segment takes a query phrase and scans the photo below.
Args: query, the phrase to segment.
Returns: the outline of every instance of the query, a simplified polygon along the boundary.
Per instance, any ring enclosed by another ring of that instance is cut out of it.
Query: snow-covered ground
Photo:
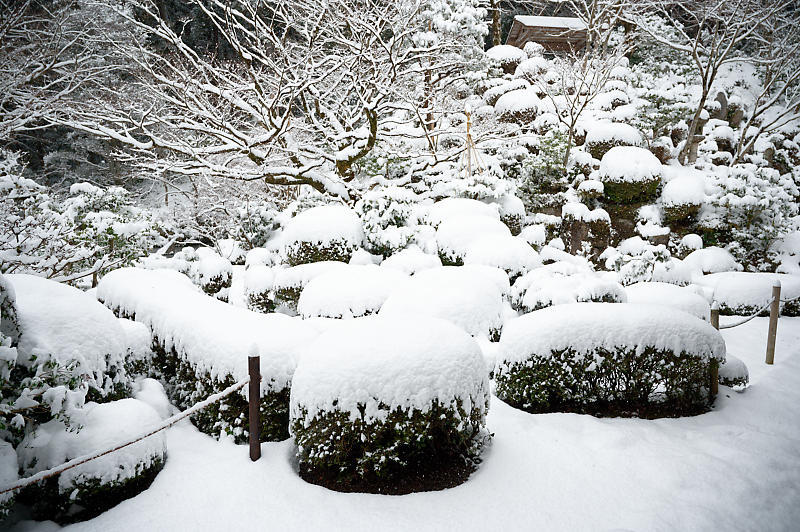
[[[752,383],[742,394],[723,387],[713,412],[692,418],[653,420],[599,419],[584,415],[564,414],[532,415],[513,409],[493,397],[487,426],[495,435],[480,467],[464,485],[444,491],[395,496],[337,493],[302,481],[295,471],[291,441],[262,444],[263,457],[255,464],[249,460],[247,447],[212,439],[185,422],[167,431],[168,461],[150,489],[89,521],[72,525],[69,530],[109,532],[119,530],[534,530],[796,530],[800,519],[800,318],[780,318],[775,366],[766,366],[763,361],[768,318],[758,318],[742,326],[723,331],[729,352],[748,363]],[[56,529],[53,523],[18,523],[14,531]],[[722,317],[722,324],[737,318]]]

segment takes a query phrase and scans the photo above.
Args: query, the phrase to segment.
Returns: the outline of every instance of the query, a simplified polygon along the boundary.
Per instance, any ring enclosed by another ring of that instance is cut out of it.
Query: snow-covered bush
[[[15,294],[14,306],[20,336],[13,349],[8,339],[2,341],[0,367],[0,409],[2,416],[1,430],[10,430],[13,434],[12,441],[55,417],[69,424],[72,416],[87,400],[105,401],[128,396],[131,390],[124,363],[126,353],[125,332],[114,315],[89,295],[75,288],[39,277],[23,274],[6,276]],[[3,309],[3,334],[10,339],[6,328],[7,309]]]
[[[491,61],[499,65],[505,73],[512,74],[521,62],[529,57],[522,49],[509,45],[499,45],[488,49],[485,53],[487,58]]]
[[[405,285],[390,295],[383,305],[379,315],[386,316],[423,316],[448,320],[474,336],[497,337],[502,326],[503,310],[503,297],[509,291],[508,279],[502,270],[483,266],[472,265],[459,267],[448,266],[424,270],[413,275]]]
[[[498,98],[495,104],[495,109],[498,117],[501,121],[514,123],[525,126],[531,126],[537,116],[540,100],[535,89],[528,88],[509,91]]]
[[[628,146],[637,147],[642,145],[642,135],[637,129],[629,125],[623,123],[607,122],[595,122],[588,127],[585,142],[586,151],[595,159],[602,160],[606,153],[613,148],[619,146]]]
[[[455,216],[447,219],[440,224],[436,232],[436,238],[438,245],[439,255],[444,265],[462,265],[465,257],[471,245],[482,238],[511,236],[510,231],[506,225],[494,218],[483,216]]]
[[[274,283],[274,276],[273,272],[269,267],[262,265],[255,265],[248,268],[245,272],[244,288],[246,301],[248,309],[256,312],[269,313],[275,311],[275,299],[273,291]]]
[[[323,261],[336,261],[349,262],[353,252],[361,246],[364,236],[361,221],[355,211],[344,206],[332,204],[315,207],[302,212],[288,222],[284,233],[285,245],[284,250],[288,264],[292,266]]]
[[[233,273],[231,262],[221,256],[210,248],[201,247],[196,250],[197,260],[193,265],[193,276],[202,290],[207,294],[223,301],[227,302],[232,281]]]
[[[698,414],[707,410],[712,400],[709,393],[709,366],[725,361],[725,343],[720,333],[709,324],[684,312],[659,306],[632,304],[581,303],[549,307],[506,322],[500,344],[499,362],[495,371],[498,397],[513,406],[533,413],[552,412],[574,412],[598,415],[656,417]]]
[[[118,187],[104,189],[85,183],[72,185],[68,196],[61,201],[48,189],[22,176],[22,168],[17,155],[0,149],[0,228],[0,271],[7,273],[33,273],[44,277],[74,276],[97,269],[101,275],[107,265],[122,265],[131,264],[155,246],[164,243],[166,230],[157,224],[147,212],[134,206],[125,190]],[[75,278],[76,282],[91,283],[91,276]]]
[[[274,270],[273,292],[276,308],[282,308],[290,312],[296,312],[299,299],[304,288],[313,278],[336,269],[346,267],[347,263],[336,261],[322,261]]]
[[[424,253],[419,247],[413,245],[387,258],[381,263],[381,267],[397,270],[410,275],[428,269],[442,266],[441,259],[436,255]]]
[[[68,470],[31,488],[23,496],[33,498],[32,512],[37,520],[54,519],[62,523],[91,518],[146,489],[164,465],[166,458],[166,437],[163,431],[131,445]],[[41,425],[27,436],[17,449],[20,465],[25,477],[59,465],[80,456],[96,451],[139,435],[146,429],[159,423],[161,419],[157,412],[143,401],[130,398],[102,404],[88,403],[73,416],[79,421],[80,430],[71,430],[61,421],[55,419]]]
[[[373,265],[349,265],[343,268],[337,268],[316,277],[307,284],[300,295],[297,306],[298,312],[302,317],[352,318],[364,316],[378,312],[385,301],[394,290],[402,290],[407,276],[398,271]]]
[[[504,270],[512,281],[516,278],[541,265],[538,253],[524,239],[508,235],[500,236],[490,235],[475,240],[469,247],[463,260],[464,264],[476,264],[494,267]]]
[[[612,276],[596,273],[582,271],[578,268],[568,268],[565,270],[573,273],[564,274],[565,269],[562,263],[557,266],[551,265],[532,272],[518,279],[514,286],[512,304],[515,308],[525,313],[530,312],[554,305],[559,305],[580,302],[596,302],[617,303],[626,302],[626,295],[624,289]]]
[[[714,246],[709,247],[693,251],[686,256],[683,260],[683,264],[692,271],[705,274],[732,271],[741,271],[743,268],[727,250]]]
[[[785,274],[778,274],[755,272],[722,272],[703,276],[695,281],[698,285],[712,289],[712,299],[719,304],[720,314],[725,315],[750,315],[765,306],[772,299],[772,287],[775,281],[781,281],[781,301],[780,310],[782,315],[791,316],[800,316],[800,295],[800,276]],[[761,312],[762,317],[769,314],[769,308]]]
[[[772,269],[769,252],[770,246],[779,239],[796,228],[794,218],[798,213],[798,187],[789,174],[782,176],[775,170],[768,168],[756,168],[752,165],[738,165],[713,176],[708,202],[699,216],[698,224],[703,231],[704,242],[708,245],[724,244],[738,261],[755,269]]]
[[[173,271],[124,268],[111,272],[102,279],[97,289],[97,298],[122,317],[128,317],[145,324],[150,330],[157,355],[150,376],[159,377],[169,383],[167,390],[171,400],[179,408],[184,409],[248,377],[247,358],[254,350],[261,356],[261,439],[270,441],[286,439],[287,435],[289,388],[299,349],[317,333],[307,322],[278,314],[260,314],[224,303],[203,294],[184,276]],[[242,392],[230,395],[190,417],[201,431],[212,435],[229,434],[238,442],[246,441],[248,403]]]
[[[734,388],[743,388],[749,383],[749,370],[742,360],[727,353],[725,362],[720,365],[718,371],[718,380],[720,384]]]
[[[674,260],[665,245],[654,245],[637,236],[622,241],[617,248],[609,247],[598,257],[605,262],[606,269],[616,272],[620,283],[624,285],[647,281],[666,282],[681,285],[689,284],[692,279],[692,270],[680,261]]]
[[[435,203],[429,207],[426,217],[429,224],[437,228],[441,223],[451,218],[458,217],[468,217],[483,216],[498,219],[500,219],[499,211],[497,205],[488,204],[474,199],[464,198],[446,198]]]
[[[605,196],[610,202],[620,204],[630,204],[654,199],[661,181],[662,164],[652,153],[645,149],[633,146],[618,146],[610,149],[602,158],[597,178],[603,183]]]
[[[681,287],[673,284],[660,282],[638,282],[625,287],[628,302],[645,304],[662,305],[675,308],[686,312],[706,321],[710,320],[710,306],[706,299],[688,287]]]
[[[296,442],[301,475],[305,480],[337,490],[396,494],[450,487],[464,482],[476,466],[482,445],[486,440],[485,419],[489,404],[489,382],[479,347],[467,334],[445,320],[379,316],[350,320],[322,334],[302,356],[293,379],[291,395],[291,432]]]
[[[18,464],[17,455],[13,446],[8,442],[0,440],[0,484],[5,485],[12,484],[18,480]],[[0,495],[0,523],[6,518],[15,500],[15,492]]]
[[[142,323],[123,318],[118,318],[118,322],[124,332],[123,338],[126,348],[126,352],[124,364],[127,373],[130,378],[149,374],[154,355],[152,348],[152,338],[149,329]]]
[[[661,195],[661,205],[665,221],[683,223],[690,221],[698,214],[705,200],[704,181],[693,176],[685,176],[673,179],[664,185]]]
[[[386,257],[406,247],[411,241],[414,235],[414,230],[408,226],[416,221],[414,208],[418,200],[415,194],[409,190],[398,187],[387,187],[372,190],[365,193],[356,205],[356,210],[359,214],[363,222],[365,238],[365,247],[371,253]]]

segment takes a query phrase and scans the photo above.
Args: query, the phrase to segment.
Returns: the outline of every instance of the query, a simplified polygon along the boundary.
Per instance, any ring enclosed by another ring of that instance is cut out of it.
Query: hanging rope
[[[726,329],[736,327],[744,324],[750,321],[756,317],[770,306],[774,300],[774,298],[770,298],[770,300],[762,307],[753,314],[747,317],[740,321],[730,324],[720,325],[719,329]]]

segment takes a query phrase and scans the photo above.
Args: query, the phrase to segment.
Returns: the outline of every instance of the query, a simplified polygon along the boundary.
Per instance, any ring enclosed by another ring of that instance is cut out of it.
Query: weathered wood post
[[[260,401],[260,383],[261,379],[260,368],[260,356],[254,355],[248,356],[248,367],[250,379],[248,401],[249,405],[249,435],[250,457],[253,462],[257,460],[261,457],[260,438],[260,413],[259,409]]]
[[[719,363],[715,359],[711,361],[710,368],[710,374],[711,384],[710,388],[712,397],[716,396],[718,392],[719,380]],[[715,329],[719,330],[719,304],[715,301],[711,304],[710,323]]]
[[[773,285],[772,292],[772,301],[770,307],[770,319],[769,323],[766,356],[766,364],[771,365],[774,363],[774,357],[777,329],[780,307],[780,303],[781,285],[780,280],[776,278]]]

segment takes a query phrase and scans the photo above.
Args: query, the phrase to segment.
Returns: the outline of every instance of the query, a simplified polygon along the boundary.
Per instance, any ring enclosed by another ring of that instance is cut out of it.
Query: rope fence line
[[[68,470],[131,445],[168,428],[185,418],[239,390],[249,383],[252,378],[248,377],[240,381],[181,412],[172,416],[135,438],[122,443],[118,443],[92,453],[77,457],[61,465],[51,469],[45,470],[6,486],[0,487],[0,495],[18,490],[60,474]]]
[[[775,298],[771,298],[766,304],[759,309],[753,314],[737,322],[723,325],[719,325],[719,329],[726,329],[736,327],[744,324],[750,321],[756,317],[769,307],[773,302]]]

